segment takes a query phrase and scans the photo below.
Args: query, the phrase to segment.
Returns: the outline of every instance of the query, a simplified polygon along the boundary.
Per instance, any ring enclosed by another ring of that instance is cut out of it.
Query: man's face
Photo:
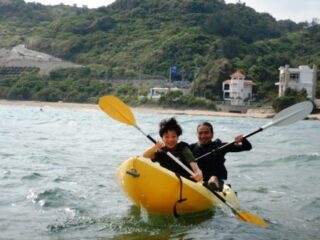
[[[203,126],[198,127],[197,131],[198,137],[198,141],[199,139],[200,144],[206,144],[210,143],[213,137],[213,133],[212,133],[210,128],[207,126],[203,125]]]

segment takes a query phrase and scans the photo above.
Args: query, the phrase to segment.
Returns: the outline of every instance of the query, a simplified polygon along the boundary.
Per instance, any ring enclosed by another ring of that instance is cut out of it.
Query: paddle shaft
[[[297,115],[305,109],[301,108],[294,111],[289,114],[279,118],[278,119],[276,118],[277,116],[274,117],[277,119],[274,119],[270,122],[264,125],[258,129],[244,136],[243,137],[243,138],[247,138],[256,134],[263,131],[263,130],[275,125],[279,124],[283,124],[286,120],[291,119],[296,115]],[[233,141],[231,142],[226,144],[205,154],[195,159],[197,161],[211,154],[219,151],[235,143],[235,141]],[[301,120],[299,119],[301,118],[297,119],[295,120]]]
[[[234,144],[236,142],[234,141],[231,142],[226,144],[205,154],[197,158],[196,157],[196,161],[197,161],[209,155],[219,151],[229,146]],[[252,132],[244,136],[243,137],[243,138],[247,138],[260,132],[264,130],[264,129],[265,128],[261,127],[255,131]]]
[[[212,192],[216,197],[230,208],[235,215],[238,215],[238,211],[229,203],[215,191],[211,189],[205,184],[203,184],[206,188],[210,190],[210,192]]]
[[[165,151],[165,153],[179,165],[192,176],[194,177],[195,175],[191,170],[178,159],[171,153],[169,151]],[[136,125],[133,126],[144,135],[151,141],[155,144],[157,143],[155,139],[153,138],[148,134],[147,134],[141,129]]]

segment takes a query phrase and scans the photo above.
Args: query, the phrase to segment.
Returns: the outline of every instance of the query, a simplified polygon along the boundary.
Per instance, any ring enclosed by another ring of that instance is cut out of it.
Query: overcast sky
[[[245,2],[247,6],[254,8],[258,12],[266,12],[270,14],[278,20],[283,19],[290,19],[296,22],[306,21],[311,22],[314,17],[320,19],[320,0],[241,0],[241,2]],[[66,5],[70,5],[77,4],[78,7],[85,5],[90,8],[96,8],[101,6],[105,6],[115,1],[113,0],[24,0],[27,2],[38,2],[47,5],[56,5],[62,3]],[[228,3],[235,3],[240,0],[224,0]]]

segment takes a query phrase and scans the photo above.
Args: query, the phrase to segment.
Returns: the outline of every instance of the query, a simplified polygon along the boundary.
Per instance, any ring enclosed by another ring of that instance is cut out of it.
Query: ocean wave
[[[320,161],[320,154],[318,153],[311,153],[309,154],[301,154],[291,155],[283,157],[278,158],[274,158],[260,162],[254,163],[241,163],[237,165],[237,167],[242,168],[252,168],[259,167],[257,168],[268,167],[278,165],[285,163],[295,163],[302,164],[306,163],[310,164],[313,162],[319,165]]]
[[[38,193],[33,190],[30,190],[27,196],[27,199],[31,200],[33,203],[38,204],[42,207],[49,208],[56,208],[68,206],[73,205],[75,205],[76,200],[80,200],[78,198],[73,195],[71,191],[66,190],[59,188],[53,188],[55,189],[50,189],[42,191],[43,192]]]
[[[276,159],[272,162],[280,164],[283,163],[300,163],[298,164],[309,163],[314,162],[318,163],[320,159],[320,154],[318,153],[311,153],[309,154],[302,154],[292,155],[282,158],[280,158]]]
[[[314,212],[316,209],[320,209],[320,197],[312,197],[314,198],[307,199],[303,201],[301,206],[299,208],[300,211],[307,211],[311,214],[316,212]]]
[[[80,211],[78,209],[74,208],[66,208],[64,209],[63,210],[64,218],[62,223],[50,224],[47,227],[48,231],[53,232],[58,232],[63,231],[67,229],[74,228],[83,228],[83,226],[89,226],[98,222],[98,219],[95,219],[90,217],[82,216]]]
[[[178,218],[174,218],[173,216],[155,215],[148,215],[142,210],[132,205],[128,212],[125,212],[120,215],[109,215],[98,217],[83,216],[79,211],[74,211],[75,215],[71,218],[65,219],[61,223],[51,224],[47,226],[48,231],[53,232],[69,231],[73,232],[78,229],[83,230],[88,228],[92,229],[92,226],[103,234],[107,233],[112,235],[124,237],[124,239],[143,239],[148,236],[153,237],[165,234],[168,234],[168,238],[174,231],[176,234],[186,232],[191,226],[196,226],[200,229],[199,223],[208,221],[210,222],[215,212],[213,211],[207,211],[203,213],[194,214],[191,216],[182,216]],[[204,230],[207,226],[203,226]]]
[[[22,180],[33,180],[38,179],[42,177],[44,177],[39,173],[36,172],[32,173],[28,175],[22,177]]]
[[[9,177],[11,173],[11,171],[10,170],[2,169],[1,171],[1,175],[0,175],[2,179],[5,179]]]
[[[6,158],[15,156],[15,154],[3,152],[0,152],[0,157]]]

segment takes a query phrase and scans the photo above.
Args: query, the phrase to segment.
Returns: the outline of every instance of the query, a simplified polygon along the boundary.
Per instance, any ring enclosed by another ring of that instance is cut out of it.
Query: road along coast
[[[155,107],[133,107],[132,110],[136,112],[155,113],[159,114],[178,115],[195,115],[208,116],[231,117],[258,118],[271,118],[276,114],[270,109],[250,109],[245,113],[240,113],[224,112],[207,110],[185,109],[178,109]],[[58,102],[52,102],[30,101],[18,101],[4,100],[0,100],[0,105],[25,106],[30,106],[39,107],[39,110],[44,110],[47,108],[57,108],[80,109],[89,109],[100,110],[98,104],[80,103]],[[320,120],[320,114],[313,114],[308,116],[308,119],[313,120]]]

